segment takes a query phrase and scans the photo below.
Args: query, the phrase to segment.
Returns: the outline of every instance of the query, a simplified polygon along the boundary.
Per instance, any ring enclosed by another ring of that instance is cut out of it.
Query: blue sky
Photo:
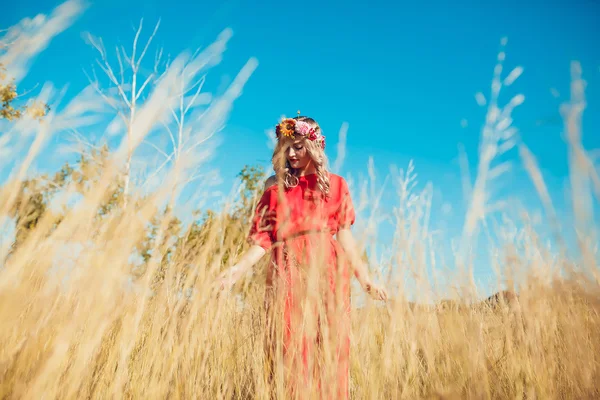
[[[156,43],[172,54],[210,44],[222,29],[232,27],[234,34],[221,65],[209,73],[207,86],[218,92],[230,82],[249,57],[257,57],[259,65],[236,102],[213,164],[220,169],[225,191],[244,164],[267,163],[270,157],[265,131],[273,126],[282,114],[293,115],[298,109],[318,120],[328,138],[330,159],[335,161],[337,136],[343,121],[349,124],[346,156],[342,176],[365,173],[369,157],[373,156],[381,180],[392,163],[404,169],[413,158],[421,187],[430,180],[436,189],[432,225],[446,229],[448,237],[459,235],[464,213],[457,144],[464,144],[472,169],[477,161],[477,146],[486,111],[475,102],[475,93],[480,91],[487,97],[501,37],[508,37],[506,72],[519,65],[525,69],[523,75],[501,95],[501,104],[520,92],[525,95],[525,103],[513,113],[514,125],[521,130],[521,137],[537,157],[554,200],[564,217],[569,215],[563,188],[568,172],[559,106],[568,99],[570,61],[580,60],[587,85],[587,108],[584,118],[584,144],[588,149],[600,148],[600,46],[596,43],[600,33],[600,2],[591,0],[528,2],[510,0],[499,3],[469,1],[375,2],[306,1],[300,2],[234,0],[217,2],[134,1],[94,1],[72,26],[52,40],[48,48],[38,56],[22,84],[24,88],[49,80],[59,87],[69,84],[69,94],[75,94],[88,83],[81,69],[90,67],[97,55],[80,37],[85,30],[102,37],[107,46],[130,44],[140,17],[144,18],[147,32],[160,17],[161,24]],[[15,2],[0,17],[0,26],[7,27],[38,13],[50,13],[60,2],[40,0]],[[540,208],[536,196],[513,151],[506,158],[517,161],[515,170],[503,181],[501,192],[519,196],[524,203]],[[387,207],[394,205],[392,197],[384,201]],[[483,277],[490,271],[482,270],[478,272]]]

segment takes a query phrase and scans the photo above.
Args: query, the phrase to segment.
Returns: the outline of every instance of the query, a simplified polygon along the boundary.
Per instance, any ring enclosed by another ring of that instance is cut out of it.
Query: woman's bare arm
[[[377,286],[371,280],[367,266],[362,260],[361,256],[357,251],[358,247],[350,230],[348,229],[340,229],[337,234],[337,239],[343,249],[348,257],[354,273],[362,288],[368,293],[381,300],[387,300],[387,293],[384,289]]]
[[[221,291],[228,291],[236,284],[238,280],[252,269],[266,253],[266,251],[263,247],[256,245],[252,245],[241,257],[237,263],[220,274],[217,280],[217,289]]]
[[[266,250],[262,247],[258,245],[252,245],[240,258],[238,262],[223,272],[218,279],[218,284],[221,290],[229,290],[240,278],[254,267],[266,253]],[[271,176],[265,181],[264,188],[265,192],[270,187],[276,184],[277,182],[276,176]]]
[[[263,247],[256,245],[252,245],[242,256],[237,263],[230,268],[238,270],[242,274],[246,273],[254,267],[266,253],[266,251]]]

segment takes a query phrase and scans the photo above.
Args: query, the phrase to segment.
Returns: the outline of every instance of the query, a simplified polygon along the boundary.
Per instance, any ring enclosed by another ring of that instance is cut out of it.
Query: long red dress
[[[338,175],[330,174],[330,189],[328,197],[317,188],[317,175],[311,174],[299,178],[298,186],[292,188],[279,190],[277,184],[266,189],[258,204],[249,236],[250,243],[258,245],[271,252],[271,260],[267,274],[265,300],[267,315],[267,353],[272,376],[282,373],[287,396],[302,398],[318,392],[321,398],[347,399],[348,395],[350,336],[350,269],[342,249],[333,237],[340,229],[349,227],[355,222],[355,213],[346,181]]]

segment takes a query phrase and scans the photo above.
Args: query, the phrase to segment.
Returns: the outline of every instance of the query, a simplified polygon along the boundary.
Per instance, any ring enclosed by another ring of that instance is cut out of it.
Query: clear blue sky
[[[49,80],[59,87],[68,84],[73,95],[88,82],[81,69],[90,67],[97,55],[80,37],[85,30],[102,37],[107,47],[130,43],[139,20],[142,16],[149,31],[158,18],[163,19],[156,41],[172,54],[211,43],[222,29],[232,27],[234,34],[221,65],[209,73],[207,86],[218,90],[229,82],[250,56],[256,57],[260,63],[233,109],[214,163],[220,170],[225,190],[244,164],[267,163],[270,157],[265,130],[271,128],[282,114],[293,115],[298,109],[318,120],[329,140],[328,155],[334,161],[338,130],[343,122],[349,123],[346,159],[342,175],[364,173],[371,155],[382,178],[392,163],[404,168],[413,158],[421,185],[430,180],[436,189],[433,217],[433,227],[445,227],[450,237],[459,234],[464,213],[457,145],[463,143],[473,168],[485,110],[475,103],[475,92],[483,92],[487,97],[501,37],[508,37],[506,72],[519,65],[525,69],[523,75],[504,94],[501,101],[523,92],[527,101],[513,114],[522,138],[538,158],[557,207],[568,215],[563,186],[568,173],[559,105],[568,99],[570,61],[580,60],[587,83],[587,109],[584,119],[584,143],[587,148],[600,148],[600,22],[600,1],[588,0],[533,2],[511,0],[498,3],[470,1],[372,2],[309,1],[297,2],[244,0],[184,2],[155,0],[133,1],[102,0],[94,2],[70,28],[56,37],[33,65],[22,86]],[[50,13],[59,1],[39,0],[15,2],[0,16],[0,26],[7,27],[38,13]],[[515,171],[503,182],[502,193],[521,196],[524,202],[539,208],[533,189],[517,163]],[[445,202],[452,205],[452,212],[440,212]],[[515,150],[506,157],[519,161]],[[478,272],[483,277],[490,271],[482,270]],[[390,198],[385,205],[394,205]]]

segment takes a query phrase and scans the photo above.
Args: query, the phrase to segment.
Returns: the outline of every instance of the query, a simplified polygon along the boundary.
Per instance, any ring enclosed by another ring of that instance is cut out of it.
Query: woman
[[[352,271],[364,290],[376,299],[387,300],[386,290],[373,284],[357,250],[350,228],[356,218],[347,184],[343,178],[327,171],[325,151],[325,139],[317,122],[311,118],[301,116],[284,120],[276,127],[277,143],[272,160],[275,175],[267,180],[264,192],[258,204],[249,235],[251,246],[236,265],[226,271],[220,278],[221,290],[228,290],[269,251],[272,261],[267,272],[265,303],[267,314],[267,358],[275,369],[270,371],[271,379],[276,372],[285,373],[284,379],[287,395],[292,397],[309,395],[314,389],[324,398],[348,398],[350,322],[350,275]],[[284,363],[278,362],[279,355]]]

